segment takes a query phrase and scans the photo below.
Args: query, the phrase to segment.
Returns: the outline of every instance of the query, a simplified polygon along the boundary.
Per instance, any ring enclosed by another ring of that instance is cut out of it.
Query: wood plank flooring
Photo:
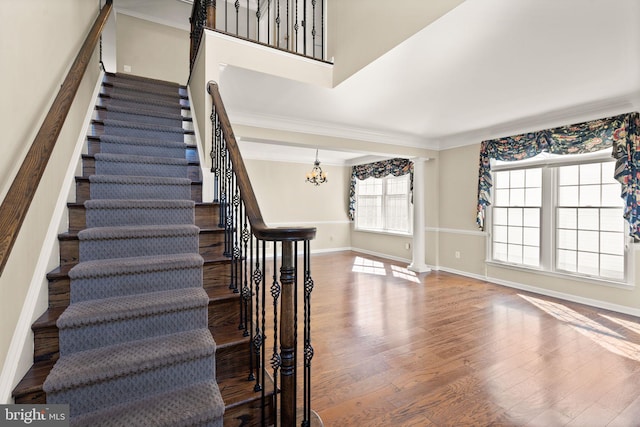
[[[524,292],[442,272],[415,275],[398,263],[352,252],[313,255],[312,270],[315,286],[312,296],[312,337],[315,354],[312,363],[312,408],[317,411],[327,427],[362,426],[576,426],[640,426],[640,319]]]

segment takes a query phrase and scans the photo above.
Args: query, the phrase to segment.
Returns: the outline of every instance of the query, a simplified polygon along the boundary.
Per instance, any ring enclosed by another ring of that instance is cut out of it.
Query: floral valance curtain
[[[492,183],[490,168],[490,159],[509,161],[520,160],[535,156],[543,151],[555,154],[576,154],[593,152],[613,147],[613,156],[616,160],[615,178],[622,184],[621,197],[626,201],[625,217],[630,225],[630,235],[640,240],[640,210],[637,205],[640,198],[640,138],[640,116],[638,112],[634,112],[583,123],[481,142],[478,193],[477,222],[480,228],[484,229],[486,207],[490,204],[490,194]]]
[[[352,169],[349,202],[349,218],[353,221],[355,217],[355,210],[356,200],[355,195],[356,179],[363,180],[371,177],[380,178],[390,175],[398,177],[403,175],[410,174],[410,188],[413,192],[413,162],[407,159],[395,158],[395,159],[354,166]]]

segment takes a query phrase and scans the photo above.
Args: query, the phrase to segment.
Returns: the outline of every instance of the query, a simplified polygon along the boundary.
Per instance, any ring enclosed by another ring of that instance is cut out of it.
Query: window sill
[[[538,274],[551,277],[602,286],[612,287],[620,289],[629,290],[635,289],[635,285],[627,282],[621,282],[612,280],[589,277],[554,271],[549,271],[534,267],[525,266],[506,263],[490,260],[486,260],[485,263],[490,266],[508,269],[521,272]]]
[[[403,237],[407,237],[412,238],[414,234],[410,233],[407,233],[395,231],[376,230],[372,229],[368,229],[356,228],[354,227],[353,231],[358,232],[377,234],[392,236]]]

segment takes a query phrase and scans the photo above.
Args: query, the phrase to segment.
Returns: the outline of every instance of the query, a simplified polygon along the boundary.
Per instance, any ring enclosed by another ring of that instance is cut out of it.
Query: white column
[[[421,158],[413,159],[414,165],[413,190],[413,241],[412,262],[408,267],[409,270],[419,273],[428,272],[432,270],[425,264],[425,210],[424,187],[424,165],[425,159]]]

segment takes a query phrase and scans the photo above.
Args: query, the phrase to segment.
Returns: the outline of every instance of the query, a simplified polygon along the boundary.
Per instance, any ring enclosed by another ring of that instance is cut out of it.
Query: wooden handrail
[[[237,180],[238,186],[253,233],[259,239],[269,241],[291,241],[310,240],[315,238],[316,232],[316,227],[289,228],[281,227],[272,228],[267,227],[264,221],[243,160],[240,153],[226,110],[222,101],[216,82],[210,81],[207,87],[209,94],[211,94],[216,111],[218,115],[228,151]]]
[[[3,271],[45,170],[89,62],[98,42],[101,33],[112,9],[112,0],[108,0],[94,23],[70,69],[29,150],[0,207],[0,276]]]

